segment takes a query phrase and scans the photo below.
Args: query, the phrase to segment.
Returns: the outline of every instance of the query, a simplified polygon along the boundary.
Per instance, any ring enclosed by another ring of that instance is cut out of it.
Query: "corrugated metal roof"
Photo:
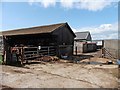
[[[8,36],[15,35],[19,35],[30,34],[34,34],[45,33],[49,33],[64,25],[68,23],[58,23],[60,24],[56,24],[41,26],[33,27],[27,28],[17,29],[15,30],[3,31],[2,34]]]
[[[83,39],[81,40],[87,39],[87,38],[90,33],[91,32],[87,31],[85,32],[77,32],[75,33],[76,37],[75,39]]]

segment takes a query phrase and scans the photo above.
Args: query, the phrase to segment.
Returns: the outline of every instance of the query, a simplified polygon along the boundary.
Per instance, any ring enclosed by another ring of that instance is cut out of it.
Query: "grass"
[[[2,55],[0,55],[0,64],[2,64]]]

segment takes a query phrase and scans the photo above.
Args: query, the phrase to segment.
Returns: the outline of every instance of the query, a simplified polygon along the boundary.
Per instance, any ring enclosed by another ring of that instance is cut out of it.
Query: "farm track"
[[[114,88],[118,87],[118,80],[117,76],[118,74],[117,69],[117,65],[101,65],[103,66],[97,65],[80,64],[66,63],[51,63],[45,62],[47,63],[32,64],[26,65],[26,66],[22,68],[20,67],[8,66],[2,65],[2,81],[1,85],[6,86],[12,88],[50,88]]]

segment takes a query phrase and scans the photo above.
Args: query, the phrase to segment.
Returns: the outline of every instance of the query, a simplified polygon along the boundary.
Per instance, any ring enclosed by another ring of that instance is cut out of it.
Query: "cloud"
[[[29,0],[29,4],[31,5],[36,2],[39,3],[41,3],[39,4],[45,8],[49,7],[50,6],[55,6],[58,1],[60,5],[60,6],[67,9],[75,8],[78,9],[82,9],[92,11],[96,11],[101,10],[111,5],[113,5],[112,2],[118,2],[118,0]]]
[[[29,2],[31,0],[1,0],[1,2]]]
[[[27,2],[31,5],[34,5],[32,4],[37,3],[45,8],[52,6],[55,6],[58,1],[60,5],[60,6],[67,9],[73,9],[71,8],[82,9],[92,11],[96,11],[101,10],[109,6],[114,5],[116,7],[118,7],[118,4],[116,3],[117,4],[112,4],[112,2],[118,2],[120,0],[1,0],[1,2]]]
[[[112,2],[104,0],[98,0],[100,1],[96,0],[98,1],[92,0],[80,0],[80,1],[76,6],[77,8],[82,9],[88,10],[91,11],[96,11],[101,10],[108,6],[112,4]]]
[[[112,32],[108,34],[102,33],[96,34],[92,34],[91,33],[93,40],[97,40],[108,39],[118,39],[118,33],[116,32]]]
[[[45,8],[52,6],[55,6],[56,4],[56,0],[29,0],[29,4],[32,5],[35,3],[38,3]]]
[[[60,4],[61,2],[61,6],[63,6],[63,7],[68,9],[73,8],[82,9],[92,11],[96,11],[101,10],[108,6],[112,4],[112,0],[76,0],[78,1],[70,0],[61,0]]]
[[[73,31],[77,32],[90,31],[91,35],[92,35],[93,39],[117,39],[118,37],[118,23],[114,23],[112,24],[104,24],[97,26],[85,27],[78,29],[74,29]]]
[[[43,0],[41,1],[41,5],[42,5],[46,8],[50,6],[55,6],[56,3],[55,0]]]
[[[69,8],[67,9],[72,8],[73,8],[74,2],[73,0],[60,0],[61,6],[65,8]]]

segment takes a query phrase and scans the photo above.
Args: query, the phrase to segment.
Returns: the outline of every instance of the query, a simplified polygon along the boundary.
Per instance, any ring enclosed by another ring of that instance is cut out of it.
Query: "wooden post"
[[[77,54],[77,45],[75,48],[76,56]]]
[[[48,48],[48,57],[49,55],[49,46]]]
[[[4,49],[3,59],[3,63],[6,64],[6,51]]]
[[[102,58],[104,58],[105,54],[105,50],[106,49],[102,48]]]
[[[23,65],[23,62],[24,58],[23,60],[24,53],[23,46],[21,49],[21,65]]]

